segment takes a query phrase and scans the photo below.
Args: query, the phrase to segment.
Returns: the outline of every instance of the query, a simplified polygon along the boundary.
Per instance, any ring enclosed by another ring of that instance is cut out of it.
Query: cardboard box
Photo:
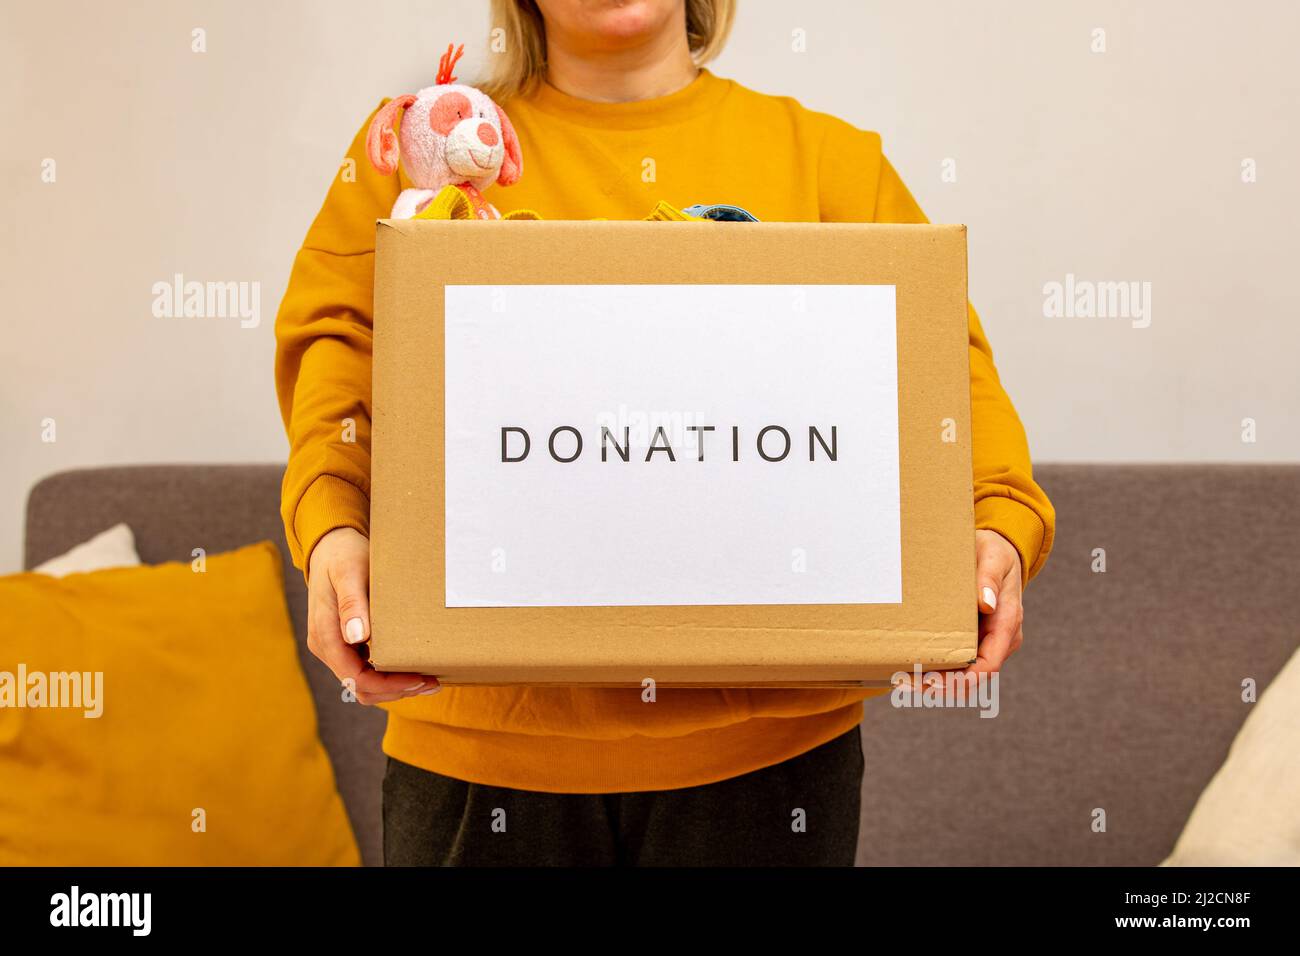
[[[959,226],[771,223],[383,221],[378,225],[373,360],[372,564],[373,663],[380,669],[436,673],[445,683],[622,685],[833,686],[878,683],[899,669],[961,667],[975,658],[976,643],[965,229]]]

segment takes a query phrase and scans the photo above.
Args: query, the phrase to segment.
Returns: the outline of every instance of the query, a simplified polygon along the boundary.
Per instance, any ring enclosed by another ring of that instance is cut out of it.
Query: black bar
[[[0,869],[0,921],[8,939],[78,935],[84,940],[195,942],[283,940],[399,950],[434,947],[467,931],[480,934],[485,945],[514,934],[541,947],[560,942],[554,934],[606,933],[610,945],[658,938],[661,945],[683,945],[698,932],[776,944],[778,932],[801,932],[809,945],[844,934],[862,941],[900,939],[915,944],[961,941],[982,947],[994,941],[1074,941],[1102,936],[1146,942],[1205,938],[1230,944],[1255,930],[1284,932],[1296,917],[1295,869],[1010,869],[677,870],[91,869]],[[52,926],[59,893],[69,902],[75,885],[84,915],[99,907],[102,894],[148,894],[148,935],[134,933],[144,926],[143,896],[128,910],[119,896],[103,911],[122,913],[118,926]]]

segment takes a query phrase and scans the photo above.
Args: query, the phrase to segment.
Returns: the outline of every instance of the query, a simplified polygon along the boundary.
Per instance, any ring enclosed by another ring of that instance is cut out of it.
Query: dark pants
[[[384,854],[388,866],[612,866],[852,866],[857,842],[863,762],[859,730],[854,729],[796,758],[734,778],[693,788],[613,794],[557,794],[517,790],[464,782],[389,759],[383,786]]]

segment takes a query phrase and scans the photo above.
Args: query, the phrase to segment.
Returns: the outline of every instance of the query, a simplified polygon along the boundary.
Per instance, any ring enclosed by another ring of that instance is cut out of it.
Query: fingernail
[[[365,635],[364,623],[361,618],[357,617],[349,620],[345,626],[345,641],[350,644],[355,644],[363,642]]]
[[[405,688],[404,691],[408,693],[419,690],[420,688],[424,687],[427,682],[422,681]]]
[[[438,693],[442,688],[440,684],[426,690],[420,692],[419,696],[426,696]]]
[[[982,591],[984,602],[988,605],[991,610],[996,610],[997,602],[996,594],[991,587],[985,586]]]

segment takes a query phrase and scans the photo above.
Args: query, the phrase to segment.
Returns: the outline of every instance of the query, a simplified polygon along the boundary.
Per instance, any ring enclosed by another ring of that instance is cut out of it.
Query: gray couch
[[[982,720],[974,711],[894,710],[883,697],[868,703],[863,730],[866,763],[859,858],[866,865],[1154,865],[1169,852],[1198,795],[1215,771],[1249,709],[1240,699],[1242,680],[1253,677],[1263,690],[1298,644],[1297,582],[1300,578],[1300,466],[1042,466],[1037,474],[1058,509],[1059,527],[1054,556],[1027,594],[1026,645],[1003,673],[1000,717]],[[25,563],[32,566],[121,520],[133,527],[142,561],[187,560],[195,545],[214,553],[266,538],[284,544],[278,512],[280,469],[272,465],[106,467],[52,475],[32,489],[27,510]],[[342,703],[334,678],[304,650],[305,590],[286,556],[286,593],[327,748],[367,863],[379,863],[382,712]],[[1106,810],[1107,832],[1092,832],[1093,809]],[[1106,549],[1106,573],[1091,570],[1096,548]]]

